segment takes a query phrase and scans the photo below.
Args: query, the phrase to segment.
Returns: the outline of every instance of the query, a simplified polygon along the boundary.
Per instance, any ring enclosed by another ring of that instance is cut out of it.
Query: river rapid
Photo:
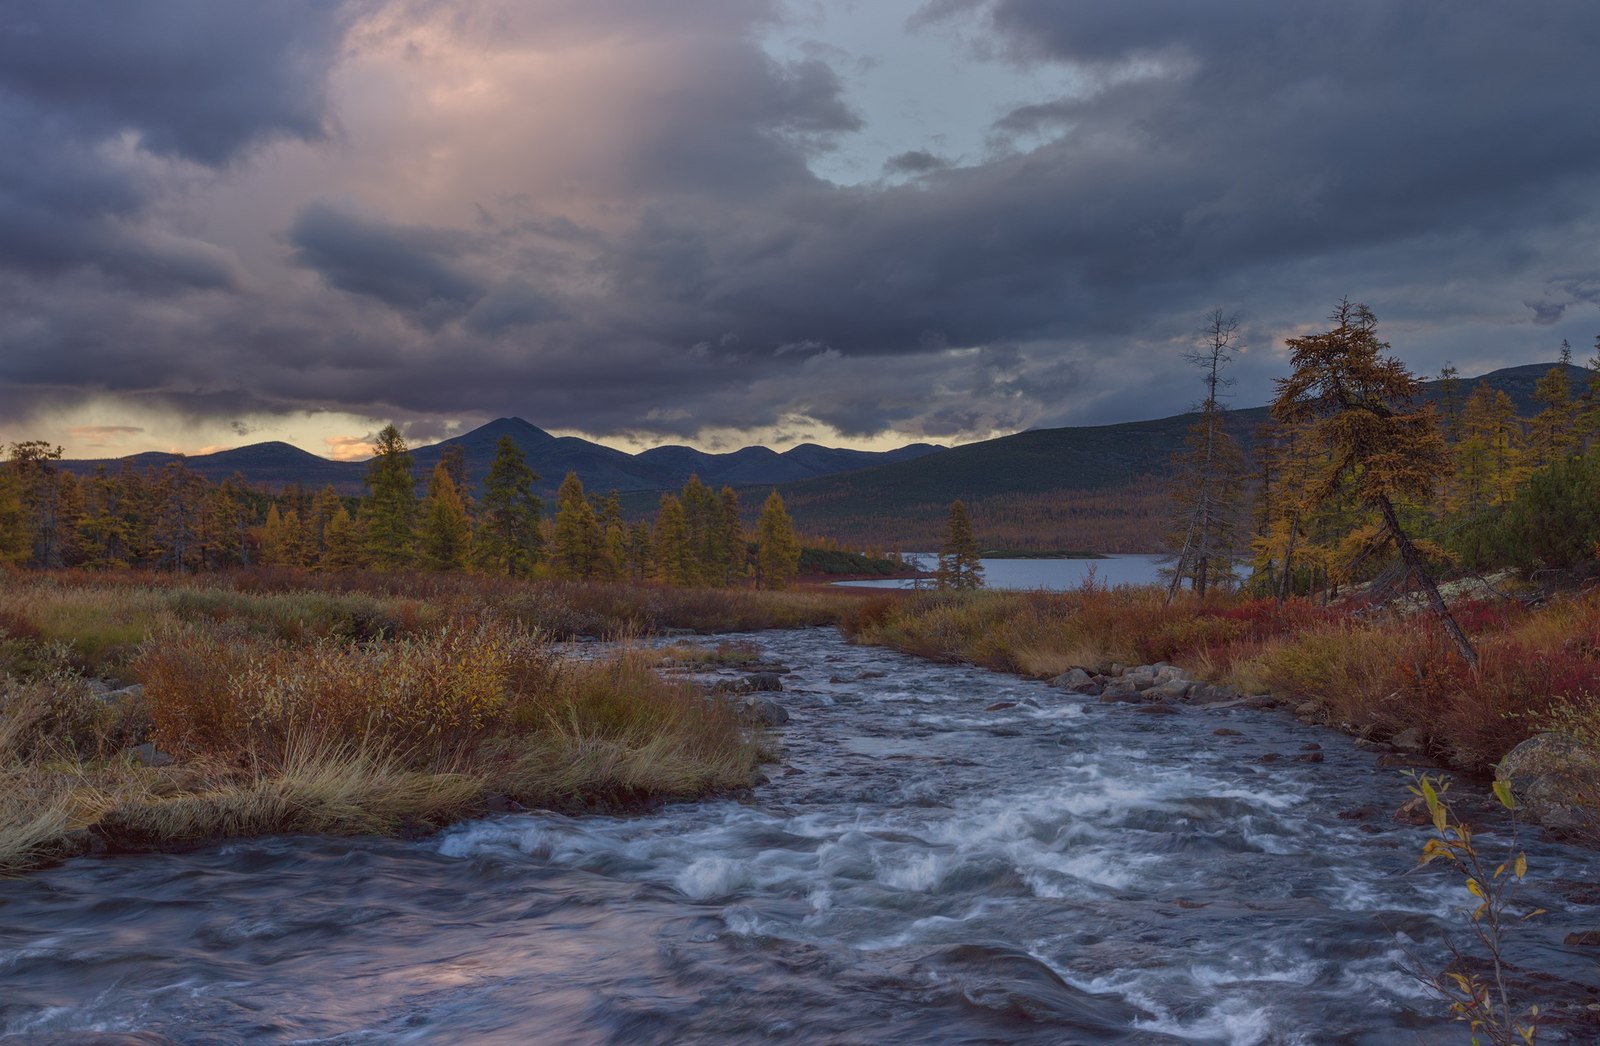
[[[794,670],[778,698],[794,718],[776,733],[784,754],[750,801],[677,805],[639,816],[578,818],[533,812],[469,822],[422,841],[268,838],[183,854],[82,858],[0,887],[0,1032],[42,1042],[69,1031],[139,1034],[138,1042],[537,1043],[1328,1043],[1465,1042],[1465,1033],[1404,968],[1443,969],[1469,897],[1450,874],[1415,866],[1425,833],[1389,816],[1407,797],[1404,779],[1343,737],[1268,711],[1183,709],[1166,716],[1068,695],[1035,682],[845,644],[829,629],[748,636]],[[1600,927],[1597,855],[1527,835],[1532,882],[1526,898],[1552,911],[1512,929],[1511,961],[1541,975],[1536,1002],[1596,1000],[1595,953],[1562,945],[1568,931]]]

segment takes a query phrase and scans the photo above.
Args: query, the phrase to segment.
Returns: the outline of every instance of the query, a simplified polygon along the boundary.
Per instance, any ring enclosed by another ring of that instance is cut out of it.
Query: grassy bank
[[[596,660],[565,657],[555,642],[574,635],[627,636],[666,629],[739,630],[829,623],[853,599],[824,592],[701,591],[612,585],[528,584],[479,578],[254,571],[190,582],[170,578],[65,574],[8,578],[0,613],[0,872],[11,872],[67,854],[102,848],[157,848],[235,836],[282,832],[387,833],[422,831],[495,807],[611,808],[732,791],[748,786],[756,763],[755,741],[728,704],[656,674],[654,653],[625,645]]]
[[[1214,682],[1248,693],[1268,693],[1300,703],[1314,703],[1325,721],[1380,740],[1416,727],[1435,756],[1457,768],[1485,771],[1515,745],[1540,730],[1558,728],[1600,748],[1600,593],[1559,597],[1537,611],[1514,603],[1460,603],[1455,611],[1480,651],[1482,666],[1474,673],[1455,654],[1430,615],[1399,615],[1367,607],[1325,607],[1292,600],[1281,607],[1269,600],[1164,601],[1161,593],[1146,588],[1064,593],[930,593],[860,604],[842,622],[852,638],[938,659],[962,661],[1045,678],[1078,666],[1101,671],[1118,662],[1128,665],[1170,661]]]

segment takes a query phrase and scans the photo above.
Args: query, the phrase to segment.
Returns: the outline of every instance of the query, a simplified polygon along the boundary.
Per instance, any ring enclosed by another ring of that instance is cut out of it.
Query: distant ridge
[[[539,488],[551,494],[569,470],[577,473],[589,491],[648,492],[679,489],[693,473],[712,486],[767,486],[911,459],[944,449],[930,444],[914,444],[884,453],[801,445],[781,454],[759,445],[717,455],[682,446],[662,446],[633,455],[576,437],[557,437],[520,418],[499,418],[469,432],[412,451],[418,477],[428,476],[451,446],[464,450],[469,478],[476,487],[484,480],[502,437],[509,436],[523,452],[528,463],[541,477]],[[331,461],[277,440],[203,455],[185,456],[151,451],[120,459],[69,460],[61,466],[83,476],[99,466],[117,469],[126,461],[138,468],[159,467],[181,458],[188,469],[215,482],[239,473],[248,484],[272,490],[294,483],[311,490],[331,485],[344,494],[361,492],[368,462]]]
[[[800,529],[858,543],[909,542],[920,548],[936,546],[950,501],[962,499],[972,511],[982,541],[986,523],[995,528],[1001,515],[1017,513],[1019,504],[1058,495],[1050,509],[1030,504],[1029,512],[1053,511],[1057,533],[1056,547],[1118,552],[1156,552],[1161,526],[1162,481],[1170,458],[1179,447],[1194,414],[1107,425],[1038,429],[951,448],[936,455],[786,484],[778,488]],[[1507,393],[1523,417],[1536,411],[1534,383],[1557,364],[1547,363],[1504,368],[1475,378],[1460,378],[1459,395],[1463,402],[1480,381]],[[1269,408],[1261,406],[1229,411],[1230,428],[1249,451],[1256,427],[1269,419]],[[1128,504],[1115,539],[1106,538],[1108,508],[1085,503],[1114,495]],[[1572,365],[1569,369],[1574,397],[1586,391],[1588,371]],[[1444,394],[1437,380],[1424,384],[1424,398],[1437,402]]]

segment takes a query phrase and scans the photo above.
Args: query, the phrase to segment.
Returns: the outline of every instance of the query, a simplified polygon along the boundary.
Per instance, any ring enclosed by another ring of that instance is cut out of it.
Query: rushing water
[[[1156,584],[1160,579],[1159,570],[1163,556],[1139,554],[1119,554],[1089,559],[981,559],[986,587],[997,589],[1042,589],[1058,591],[1079,589],[1092,577],[1096,584],[1107,586]],[[841,586],[854,587],[910,588],[920,584],[917,579],[886,578],[835,583]],[[932,571],[937,565],[937,555],[930,553],[911,553],[921,569]]]
[[[780,697],[794,718],[780,733],[785,755],[751,801],[683,805],[636,817],[504,816],[468,823],[421,842],[271,838],[186,854],[82,859],[0,887],[0,1032],[135,1031],[181,1042],[455,1043],[460,1042],[1201,1043],[1462,1042],[1463,1033],[1403,970],[1408,952],[1429,969],[1443,968],[1466,895],[1446,873],[1415,867],[1424,832],[1394,824],[1388,813],[1406,798],[1403,779],[1342,737],[1269,712],[1187,710],[1161,716],[1065,695],[1033,682],[843,644],[830,631],[808,630],[751,637],[795,669]],[[1594,994],[1594,959],[1562,945],[1566,932],[1600,924],[1582,883],[1598,879],[1595,854],[1530,839],[1534,900],[1553,912],[1514,929],[1511,961],[1546,974],[1538,993],[1548,1003]],[[1320,744],[1323,763],[1297,762],[1306,744]]]

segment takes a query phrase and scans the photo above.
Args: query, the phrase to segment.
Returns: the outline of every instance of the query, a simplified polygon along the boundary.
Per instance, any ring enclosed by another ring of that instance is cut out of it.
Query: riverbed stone
[[[1150,715],[1176,715],[1180,713],[1173,705],[1165,703],[1143,703],[1131,710],[1136,713]]]
[[[1097,686],[1093,676],[1081,667],[1075,667],[1051,680],[1051,685],[1057,688],[1083,693],[1085,688]]]
[[[1190,688],[1186,698],[1189,702],[1197,704],[1208,704],[1237,699],[1239,695],[1228,688],[1205,682],[1195,682]]]
[[[1000,701],[987,706],[984,710],[989,712],[1007,710],[1017,707],[1017,702],[1009,701]]]
[[[1564,940],[1564,944],[1569,947],[1595,947],[1600,948],[1600,930],[1588,930],[1569,933]]]
[[[1582,804],[1583,797],[1592,803],[1600,793],[1600,753],[1572,736],[1559,733],[1541,733],[1521,743],[1503,758],[1496,768],[1496,779],[1509,781],[1514,796],[1527,815],[1545,828],[1563,832],[1583,831],[1592,832],[1600,827],[1593,812]]]
[[[1241,731],[1236,730],[1224,727],[1213,730],[1213,736],[1226,737],[1240,737],[1244,736]]]
[[[1393,820],[1399,823],[1416,826],[1423,826],[1432,824],[1432,818],[1425,801],[1421,796],[1416,796],[1402,804],[1393,814]]]
[[[1146,701],[1161,702],[1181,701],[1186,698],[1191,688],[1191,683],[1181,679],[1172,679],[1159,683],[1143,691],[1143,696]]]
[[[1131,688],[1125,688],[1114,683],[1100,695],[1099,700],[1104,703],[1140,703],[1144,700],[1140,692]]]
[[[1389,743],[1393,748],[1401,752],[1421,752],[1425,750],[1425,737],[1420,727],[1410,727],[1401,731],[1390,738]]]
[[[755,698],[741,706],[740,717],[748,723],[767,727],[784,725],[790,721],[790,715],[783,706],[768,698]]]

